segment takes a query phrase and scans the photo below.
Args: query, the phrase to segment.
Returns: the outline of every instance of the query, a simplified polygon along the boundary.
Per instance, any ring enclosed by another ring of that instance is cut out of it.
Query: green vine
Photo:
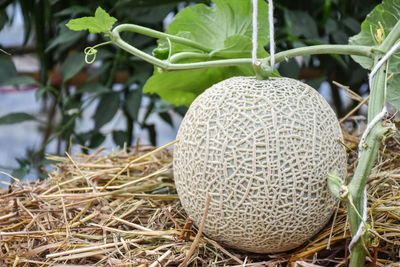
[[[95,61],[98,50],[95,48],[112,43],[112,41],[107,41],[109,42],[104,42],[96,45],[92,47],[86,47],[84,50],[85,57],[85,61],[87,64],[91,64]]]
[[[207,59],[212,57],[210,49],[204,47],[185,38],[175,36],[140,26],[131,24],[123,24],[116,27],[111,31],[110,36],[112,44],[116,45],[122,49],[138,57],[147,62],[167,71],[201,69],[208,68],[247,65],[252,65],[252,58],[229,59],[215,60],[191,63],[172,63],[192,56],[198,59]],[[198,53],[190,52],[182,53],[171,56],[170,61],[161,60],[138,49],[124,41],[119,35],[124,31],[129,31],[156,38],[167,38],[177,43],[190,46],[199,49],[205,53]],[[321,54],[355,55],[373,58],[375,49],[369,46],[331,45],[316,45],[313,46],[297,48],[280,52],[275,55],[275,59],[276,63],[298,56]],[[270,57],[262,59],[262,68],[265,72],[269,72],[267,67]]]

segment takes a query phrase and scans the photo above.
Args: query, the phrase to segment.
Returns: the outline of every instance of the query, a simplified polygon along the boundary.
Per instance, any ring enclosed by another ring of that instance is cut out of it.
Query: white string
[[[396,52],[396,50],[400,48],[400,42],[398,42],[381,58],[371,71],[369,75],[369,83],[370,89],[372,86],[372,78],[383,64]]]
[[[384,106],[381,112],[375,116],[371,122],[367,125],[367,127],[361,137],[358,147],[358,158],[360,158],[362,150],[363,150],[363,144],[364,144],[367,137],[367,136],[374,126],[382,119],[383,119],[386,114],[387,110],[386,106]]]
[[[349,251],[351,252],[351,250],[354,245],[363,234],[364,232],[362,226],[362,224],[366,222],[367,218],[367,191],[365,187],[363,194],[363,208],[362,221],[361,221],[356,233],[352,238],[352,239],[348,247]]]
[[[371,121],[368,125],[361,138],[358,147],[358,158],[360,158],[362,150],[363,150],[363,146],[368,135],[374,126],[386,115],[387,111],[386,105],[384,105],[381,112],[376,115]],[[362,236],[363,232],[362,226],[365,221],[366,223],[367,217],[367,193],[366,189],[364,189],[362,221],[360,223],[356,233],[352,238],[348,248],[350,252],[352,247],[359,239]],[[396,50],[400,48],[400,42],[398,42],[380,59],[371,71],[368,76],[369,80],[369,87],[372,88],[372,78],[383,65],[396,51]]]
[[[252,31],[252,62],[254,65],[257,59],[257,53],[258,43],[257,39],[258,35],[258,22],[257,18],[258,12],[258,0],[253,0],[253,7],[252,26],[253,26]]]
[[[275,49],[274,30],[274,26],[273,7],[273,2],[272,0],[268,0],[269,14],[269,27],[270,45],[270,60],[271,68],[274,68],[275,62]]]
[[[258,35],[258,19],[257,21],[258,13],[258,0],[253,0],[252,3],[253,4],[252,23],[252,63],[255,64],[257,57],[258,39],[257,41]],[[270,64],[272,68],[274,68],[275,62],[275,50],[274,29],[273,4],[273,0],[268,0],[268,5],[269,11],[268,9],[269,22],[270,56]]]

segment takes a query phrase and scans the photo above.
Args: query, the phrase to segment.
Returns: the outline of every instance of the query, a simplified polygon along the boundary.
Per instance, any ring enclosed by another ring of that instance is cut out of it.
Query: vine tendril
[[[112,41],[107,41],[109,42],[104,42],[96,45],[92,47],[87,47],[84,49],[85,57],[85,61],[87,64],[91,64],[95,61],[98,50],[95,48],[112,43]]]

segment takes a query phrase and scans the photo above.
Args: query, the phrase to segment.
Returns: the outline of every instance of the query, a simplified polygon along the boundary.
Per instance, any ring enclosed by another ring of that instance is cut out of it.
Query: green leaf
[[[353,32],[356,33],[360,31],[361,30],[360,25],[360,23],[355,19],[351,17],[348,17],[343,20],[343,24]]]
[[[125,131],[120,130],[116,130],[112,132],[112,136],[114,143],[120,147],[122,147],[125,145],[123,144],[127,142],[127,135]]]
[[[238,34],[236,35],[230,36],[225,39],[223,48],[214,50],[212,53],[214,57],[229,58],[244,58],[249,57],[249,52],[252,51],[252,42],[251,37]],[[258,46],[257,54],[260,55],[266,56],[265,50],[262,46]]]
[[[92,81],[93,80],[97,77],[102,77],[107,74],[110,73],[110,70],[112,66],[112,61],[103,61],[101,65],[97,68],[93,70],[88,78],[88,81]],[[96,59],[99,63],[99,56],[103,54],[99,53],[96,54],[100,55],[96,57]]]
[[[340,194],[340,192],[343,186],[344,186],[344,182],[342,178],[339,177],[339,173],[336,169],[328,173],[328,179],[327,184],[328,182],[328,187],[331,192],[336,198],[340,199],[342,198]]]
[[[323,82],[327,80],[328,79],[324,76],[322,77],[316,78],[308,80],[305,81],[305,83],[309,85],[315,89],[318,90]]]
[[[104,141],[106,137],[102,133],[98,132],[94,132],[90,139],[88,147],[91,148],[95,148],[101,145]]]
[[[238,1],[212,0],[216,5],[211,7],[203,4],[199,4],[186,8],[177,14],[172,23],[167,27],[166,31],[171,34],[180,36],[194,41],[210,49],[210,51],[204,51],[172,42],[171,48],[172,56],[182,52],[209,53],[209,60],[240,58],[251,58],[252,44],[252,6],[251,1]],[[201,93],[210,86],[224,79],[234,76],[249,76],[254,75],[253,67],[249,66],[217,68],[208,69],[161,73],[156,69],[153,75],[144,86],[143,91],[147,93],[157,93],[165,100],[176,105],[183,104],[187,106]],[[258,1],[258,45],[257,49],[259,58],[269,56],[264,48],[268,43],[268,7],[265,1]],[[159,40],[157,49],[153,50],[153,55],[161,59],[167,59],[170,49],[167,40]],[[174,63],[184,63],[196,62],[200,60],[187,58]]]
[[[211,7],[201,4],[186,8],[177,14],[174,20],[167,28],[167,32],[171,34],[176,34],[191,39],[212,49],[218,50],[224,48],[226,39],[235,35],[243,35],[251,38],[252,34],[252,6],[251,1],[236,1],[214,0],[215,6]],[[258,1],[258,37],[259,47],[262,47],[268,43],[268,8],[265,1]],[[173,45],[173,53],[181,52],[179,50],[183,48],[187,51],[196,51],[196,49],[186,47],[182,45]],[[178,51],[174,48],[179,48]],[[251,49],[247,52],[251,52]]]
[[[96,8],[95,17],[84,17],[70,20],[66,25],[70,30],[78,31],[87,30],[91,33],[108,33],[111,29],[114,24],[117,20],[116,18],[112,17],[104,10],[100,7]]]
[[[33,120],[35,120],[37,119],[33,116],[29,114],[21,112],[17,113],[10,113],[4,116],[0,117],[0,125],[13,124],[19,123],[21,122]]]
[[[173,123],[171,115],[167,112],[163,112],[158,114],[162,120],[168,124],[172,127],[174,126]]]
[[[12,77],[1,84],[6,85],[10,85],[17,86],[31,84],[38,84],[38,83],[33,77],[29,76],[21,75],[23,76],[16,76]]]
[[[156,142],[157,140],[157,134],[155,129],[155,125],[153,124],[144,124],[142,128],[147,129],[149,138],[150,139],[150,143],[154,146],[157,146]]]
[[[76,93],[92,93],[99,94],[106,93],[110,92],[110,89],[99,83],[91,82],[87,83],[86,82],[83,86],[78,89]]]
[[[297,62],[296,59],[292,58],[287,61],[282,62],[279,67],[279,72],[282,76],[297,79],[299,75],[300,71],[300,67]]]
[[[61,68],[61,72],[63,76],[63,82],[67,81],[73,77],[83,69],[86,65],[84,58],[84,54],[79,52],[69,55],[66,60],[62,63]]]
[[[63,9],[55,14],[56,17],[64,17],[62,16],[74,17],[79,14],[90,14],[90,10],[89,8],[85,6],[74,5],[67,8]]]
[[[135,121],[139,120],[138,119],[138,115],[141,104],[142,96],[142,92],[140,89],[136,89],[129,92],[126,98],[125,107],[126,110],[130,117]]]
[[[0,64],[1,68],[0,75],[0,83],[1,83],[11,78],[12,77],[17,76],[17,71],[15,66],[10,56],[7,55],[0,52]]]
[[[23,166],[15,169],[14,168],[11,174],[14,177],[20,180],[24,179],[29,172],[29,168],[27,167]]]
[[[334,20],[330,18],[328,18],[325,25],[325,30],[326,34],[329,34],[327,35],[334,33],[338,28],[337,22]]]
[[[110,92],[112,93],[107,93],[102,95],[99,102],[94,115],[93,117],[95,124],[95,129],[99,129],[104,125],[110,121],[115,115],[119,108],[120,102],[120,93],[118,92]]]
[[[8,15],[5,8],[1,10],[0,11],[0,30],[4,29],[3,28],[7,23],[9,19]]]
[[[333,40],[338,44],[346,44],[347,42],[348,37],[346,33],[345,32],[341,30],[338,30],[334,32],[333,31],[332,36]]]
[[[370,46],[379,45],[382,40],[379,40],[379,32],[383,33],[382,38],[388,35],[393,27],[400,19],[400,1],[394,0],[385,0],[380,4],[378,5],[369,13],[364,21],[361,25],[361,32],[348,40],[351,45],[363,45]],[[395,54],[389,59],[389,65],[388,74],[394,74],[393,78],[388,83],[386,99],[397,109],[400,110],[400,58]],[[364,68],[370,70],[373,66],[373,59],[365,57],[355,56],[351,57]]]
[[[54,48],[60,45],[68,44],[72,44],[85,36],[85,32],[71,32],[71,31],[67,29],[65,25],[60,25],[60,31],[58,35],[55,38],[51,40],[49,45],[46,49],[46,53],[50,51]]]
[[[304,37],[308,39],[314,39],[318,38],[318,31],[317,26],[314,20],[306,11],[296,10],[291,10],[285,9],[284,15],[287,27],[290,33],[295,36],[300,37]]]
[[[144,92],[159,94],[163,99],[176,105],[184,105],[189,106],[198,95],[202,93],[205,89],[210,87],[217,82],[221,81],[233,76],[238,76],[242,75],[247,76],[253,75],[253,69],[242,66],[240,67],[216,68],[211,69],[191,70],[175,72],[160,73],[156,70],[152,77],[147,82],[143,88]]]

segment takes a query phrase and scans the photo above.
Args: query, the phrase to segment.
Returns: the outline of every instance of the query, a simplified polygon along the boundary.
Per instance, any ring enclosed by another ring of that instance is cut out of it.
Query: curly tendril
[[[91,64],[95,61],[97,52],[99,52],[93,47],[87,47],[84,49],[85,57],[85,61],[87,64]]]
[[[96,48],[101,46],[106,45],[111,43],[111,41],[109,41],[107,42],[101,43],[96,45],[92,47],[87,47],[84,49],[85,57],[85,61],[87,64],[91,64],[95,61],[98,50]]]

